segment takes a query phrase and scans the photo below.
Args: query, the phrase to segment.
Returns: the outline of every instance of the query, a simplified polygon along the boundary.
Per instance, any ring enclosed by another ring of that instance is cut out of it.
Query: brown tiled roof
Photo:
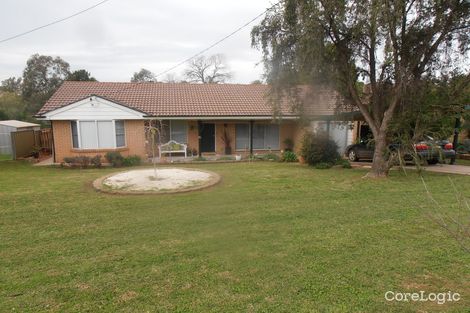
[[[269,86],[260,84],[243,85],[239,84],[199,84],[177,83],[137,83],[93,82],[82,82],[66,81],[62,85],[47,102],[37,114],[40,115],[83,99],[93,94],[143,112],[151,116],[169,117],[176,116],[212,116],[216,117],[227,116],[269,116],[273,115],[273,109],[268,99]],[[320,96],[321,101],[316,101],[312,108],[316,115],[333,115],[334,102],[330,92]],[[281,106],[281,114],[287,116],[293,116],[290,101],[284,101]]]

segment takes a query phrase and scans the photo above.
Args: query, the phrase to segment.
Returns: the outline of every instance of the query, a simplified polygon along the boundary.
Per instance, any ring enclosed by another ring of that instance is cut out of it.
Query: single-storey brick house
[[[229,137],[232,154],[262,153],[271,151],[276,152],[287,148],[289,141],[294,144],[294,149],[299,150],[299,142],[304,132],[298,121],[299,117],[293,113],[287,101],[280,106],[281,119],[274,121],[272,107],[267,98],[269,89],[268,85],[160,83],[120,83],[98,82],[79,82],[65,81],[35,116],[39,119],[51,121],[54,141],[54,162],[62,162],[65,157],[83,155],[87,156],[102,155],[109,151],[118,151],[125,155],[138,155],[144,158],[150,157],[146,127],[151,120],[160,120],[166,130],[165,139],[187,144],[189,150],[204,154],[223,155],[226,151],[223,138],[225,134]],[[311,116],[314,121],[331,120],[334,115],[334,102],[330,93],[320,92],[314,104]]]

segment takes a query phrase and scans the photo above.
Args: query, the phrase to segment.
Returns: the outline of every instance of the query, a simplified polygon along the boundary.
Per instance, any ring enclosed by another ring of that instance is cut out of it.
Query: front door
[[[200,132],[201,140],[201,146],[200,148],[202,153],[205,152],[215,152],[215,124],[207,124],[205,123],[200,126],[201,128],[201,134]]]

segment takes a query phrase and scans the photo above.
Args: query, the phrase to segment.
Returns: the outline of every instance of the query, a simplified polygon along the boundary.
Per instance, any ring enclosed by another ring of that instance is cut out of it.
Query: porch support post
[[[253,129],[254,121],[252,120],[250,121],[249,134],[249,139],[250,151],[250,155],[253,155]]]
[[[201,153],[201,140],[202,136],[201,138],[202,132],[202,122],[198,120],[197,122],[198,128],[198,155],[200,158],[202,154]]]

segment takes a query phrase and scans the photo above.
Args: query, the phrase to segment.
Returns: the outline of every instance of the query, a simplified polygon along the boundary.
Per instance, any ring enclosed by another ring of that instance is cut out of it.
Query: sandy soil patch
[[[175,192],[199,189],[217,183],[220,177],[216,174],[211,172],[199,170],[176,168],[161,168],[157,170],[156,178],[153,169],[133,170],[112,175],[101,179],[97,183],[96,180],[94,184],[97,189],[126,193],[164,192]]]

